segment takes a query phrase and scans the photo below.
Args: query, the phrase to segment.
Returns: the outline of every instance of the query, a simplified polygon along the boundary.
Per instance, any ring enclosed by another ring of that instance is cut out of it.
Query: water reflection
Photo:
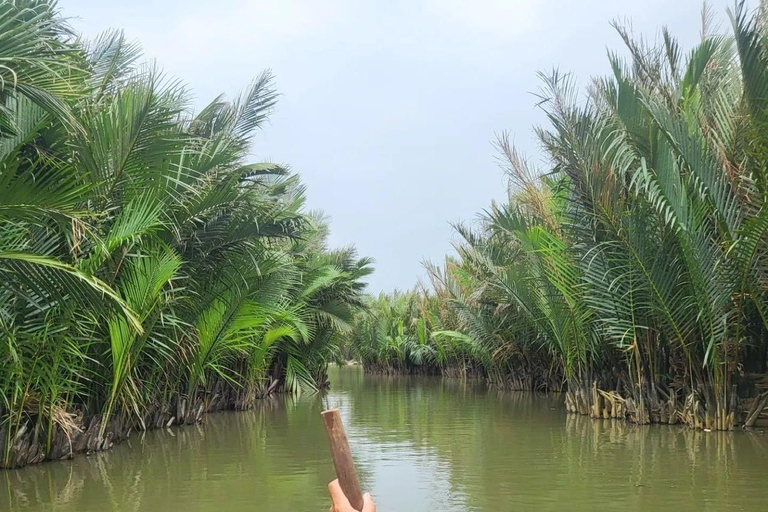
[[[0,473],[0,510],[77,511],[327,511],[326,483],[334,477],[319,412],[328,405],[341,408],[364,487],[374,492],[382,512],[538,510],[670,510],[685,511],[762,510],[768,500],[768,491],[762,483],[768,470],[768,439],[761,433],[727,432],[699,432],[668,426],[637,426],[610,420],[597,421],[564,413],[559,395],[546,396],[489,390],[477,382],[407,377],[364,377],[356,368],[333,371],[333,390],[325,396],[279,397],[263,401],[255,411],[211,415],[204,425],[148,432],[109,452]]]
[[[201,511],[226,509],[231,511],[286,510],[317,510],[318,500],[326,501],[323,488],[333,476],[322,425],[314,421],[319,416],[320,404],[315,401],[272,400],[264,402],[259,409],[242,413],[223,413],[210,416],[204,425],[149,432],[142,436],[133,435],[129,442],[111,451],[60,463],[45,464],[3,473],[5,497],[0,489],[0,511],[7,502],[9,510],[106,511],[143,511],[174,510]]]

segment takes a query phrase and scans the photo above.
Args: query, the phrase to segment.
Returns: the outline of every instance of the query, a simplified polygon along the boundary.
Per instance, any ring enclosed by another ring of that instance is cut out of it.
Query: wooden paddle
[[[336,473],[340,486],[353,508],[357,510],[363,510],[363,495],[360,486],[356,469],[338,408],[321,412],[328,439],[331,453]]]

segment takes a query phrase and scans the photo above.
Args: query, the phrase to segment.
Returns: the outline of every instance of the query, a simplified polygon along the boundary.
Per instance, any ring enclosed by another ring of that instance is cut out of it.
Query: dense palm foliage
[[[475,343],[473,338],[454,330],[460,326],[451,310],[440,311],[441,303],[436,296],[424,293],[409,292],[405,293],[396,292],[391,295],[383,294],[369,302],[364,314],[359,314],[349,335],[349,343],[355,347],[355,354],[363,360],[368,371],[380,373],[439,373],[445,375],[463,376],[479,374],[485,367],[485,352]]]
[[[478,361],[493,378],[503,375],[517,387],[537,389],[567,384],[566,403],[570,410],[599,417],[627,417],[638,422],[679,422],[701,427],[722,429],[753,422],[763,398],[746,407],[742,398],[755,395],[753,374],[766,371],[768,307],[768,210],[768,27],[762,12],[752,13],[741,3],[730,15],[733,28],[727,36],[713,33],[706,11],[701,41],[687,56],[666,30],[656,45],[633,39],[625,29],[617,27],[628,48],[629,60],[610,55],[611,77],[593,80],[582,97],[570,76],[555,72],[542,76],[541,104],[550,126],[537,131],[548,163],[545,169],[534,168],[502,135],[497,142],[510,183],[508,202],[490,206],[476,226],[456,226],[464,241],[457,246],[459,258],[432,272],[438,302],[425,314],[401,314],[396,322],[381,314],[371,321],[384,327],[362,331],[361,354],[366,365],[402,364],[402,351],[393,350],[393,327],[413,333],[436,312],[449,308],[456,324],[433,333],[426,343],[420,340],[408,364],[441,364],[421,357],[424,344],[439,352],[446,337],[480,348]],[[391,313],[402,298],[380,299],[377,310]],[[414,301],[434,299],[423,291]]]
[[[337,336],[347,329],[355,309],[361,306],[362,278],[370,272],[370,261],[356,258],[353,250],[329,251],[324,247],[325,221],[302,211],[304,190],[297,177],[276,164],[247,163],[252,137],[277,100],[268,74],[262,74],[234,102],[219,97],[195,115],[188,110],[186,90],[153,67],[139,63],[140,50],[116,31],[89,42],[76,39],[48,1],[19,0],[0,3],[0,390],[0,467],[66,456],[74,450],[106,447],[130,429],[197,421],[205,411],[224,407],[247,408],[255,398],[280,388],[295,390],[324,386],[327,362],[336,358]]]

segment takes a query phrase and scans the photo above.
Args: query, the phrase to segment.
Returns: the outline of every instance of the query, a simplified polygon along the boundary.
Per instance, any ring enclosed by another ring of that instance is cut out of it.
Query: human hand
[[[337,479],[328,484],[329,493],[332,500],[332,505],[329,509],[329,512],[375,512],[376,507],[369,493],[364,494],[363,499],[364,503],[362,511],[358,511],[352,507],[349,501],[343,492]]]

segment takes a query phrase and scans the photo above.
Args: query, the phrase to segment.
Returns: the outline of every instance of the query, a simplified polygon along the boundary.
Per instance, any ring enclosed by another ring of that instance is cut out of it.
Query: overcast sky
[[[156,59],[168,73],[185,81],[194,92],[198,110],[221,92],[233,96],[265,68],[273,70],[281,97],[270,123],[256,139],[255,159],[289,164],[308,186],[308,207],[323,210],[332,217],[330,242],[335,246],[356,245],[360,254],[375,257],[376,271],[370,282],[371,291],[411,288],[423,274],[422,260],[441,261],[451,250],[451,221],[471,220],[494,199],[504,198],[505,183],[490,142],[498,131],[509,130],[518,146],[534,158],[539,150],[530,127],[544,122],[531,93],[539,88],[536,72],[557,69],[574,72],[582,85],[591,76],[608,72],[606,49],[620,49],[620,40],[608,23],[615,18],[631,19],[635,32],[652,36],[665,24],[689,47],[699,39],[701,0],[401,0],[379,1],[349,0],[161,0],[60,0],[60,6],[75,28],[89,37],[109,28],[123,28],[129,38],[140,40],[148,57]],[[709,2],[727,29],[725,10],[731,1]]]

